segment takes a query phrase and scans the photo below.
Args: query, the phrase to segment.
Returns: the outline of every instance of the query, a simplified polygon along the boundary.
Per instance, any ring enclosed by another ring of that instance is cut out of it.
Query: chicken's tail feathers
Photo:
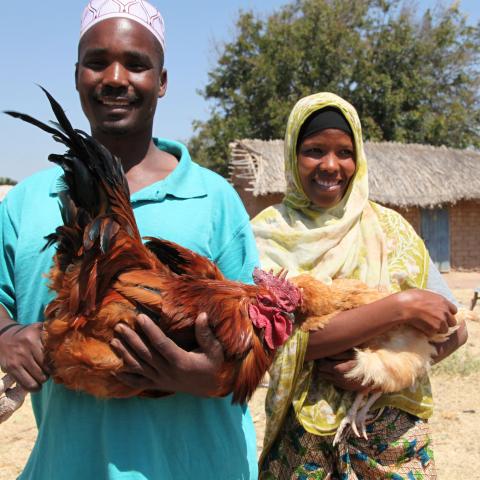
[[[441,343],[445,341],[456,331],[460,328],[460,323],[467,321],[479,321],[480,316],[477,312],[463,308],[459,308],[457,314],[456,312],[455,318],[457,325],[450,327],[446,333],[442,334],[437,334],[429,338],[429,341],[433,343]]]
[[[63,155],[53,154],[49,155],[49,160],[61,167],[64,172],[63,180],[64,186],[60,186],[59,190],[66,190],[73,201],[77,209],[83,209],[93,218],[99,215],[108,214],[115,218],[119,223],[128,225],[127,233],[131,233],[136,239],[141,240],[130,203],[130,193],[120,160],[112,154],[101,144],[85,132],[73,128],[62,107],[45,88],[40,87],[47,97],[57,121],[48,125],[26,114],[10,111],[4,112],[13,117],[20,119],[37,127],[52,135],[55,140],[65,145],[69,150]]]
[[[455,317],[457,321],[457,324],[463,321],[472,321],[476,322],[480,321],[480,315],[477,311],[464,308],[460,308],[455,316]]]
[[[14,111],[4,111],[4,113],[10,116],[31,124],[51,134],[55,141],[68,145],[68,137],[59,130],[48,125],[40,121],[29,115],[22,113]]]
[[[63,155],[55,154],[49,155],[49,160],[62,168],[64,174],[61,178],[57,189],[61,205],[63,225],[46,238],[46,247],[57,245],[56,266],[63,272],[72,264],[80,265],[78,296],[72,303],[74,312],[82,308],[85,314],[94,308],[96,300],[104,287],[104,278],[113,278],[122,266],[135,267],[141,263],[138,258],[121,254],[120,246],[134,243],[136,246],[141,245],[141,239],[130,202],[129,188],[120,161],[95,139],[83,131],[74,129],[61,106],[45,88],[41,87],[47,97],[57,121],[47,125],[30,116],[16,112],[6,112],[11,116],[28,122],[52,135],[55,140],[65,145],[68,149]],[[136,249],[141,253],[147,252],[143,247]],[[59,281],[53,282],[58,285],[62,275],[54,277]]]
[[[459,324],[449,328],[447,332],[445,333],[438,333],[428,338],[429,342],[434,343],[442,343],[448,340],[449,337],[460,328]]]
[[[412,332],[405,332],[405,338],[395,344],[395,340],[379,349],[356,349],[355,366],[345,374],[346,378],[360,382],[365,386],[387,393],[397,392],[413,385],[416,380],[428,372],[432,359],[436,352],[436,348],[420,333],[420,337],[412,328]]]
[[[53,112],[59,123],[54,123],[59,129],[63,131],[68,138],[69,138],[70,142],[79,140],[77,133],[72,126],[65,113],[65,112],[61,106],[47,90],[42,86],[38,85],[47,97]]]
[[[150,237],[146,237],[147,242],[146,247],[159,259],[161,263],[167,266],[173,272],[180,275],[189,275],[202,278],[207,278],[215,280],[224,280],[224,276],[215,264],[207,258],[177,244],[166,240]]]

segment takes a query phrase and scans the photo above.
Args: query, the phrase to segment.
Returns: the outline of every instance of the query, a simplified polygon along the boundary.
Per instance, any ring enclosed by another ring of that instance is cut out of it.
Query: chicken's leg
[[[366,391],[359,391],[352,405],[346,415],[341,422],[337,430],[333,443],[334,446],[338,444],[342,439],[346,429],[350,424],[354,433],[358,436],[360,436],[357,428],[356,421],[357,412],[358,412],[367,393]]]
[[[360,429],[361,436],[365,439],[368,440],[368,437],[366,431],[366,423],[368,415],[369,410],[372,406],[382,394],[382,392],[378,391],[371,394],[362,408],[358,411],[355,422]]]
[[[11,388],[15,382],[13,378],[7,374],[2,378],[0,380],[0,423],[6,421],[16,410],[20,408],[24,401],[27,393],[21,386],[17,385],[15,387]]]

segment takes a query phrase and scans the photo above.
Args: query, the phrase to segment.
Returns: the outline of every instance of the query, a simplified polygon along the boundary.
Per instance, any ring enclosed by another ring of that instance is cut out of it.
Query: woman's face
[[[351,136],[342,130],[332,128],[323,130],[307,137],[300,144],[297,155],[299,177],[304,191],[312,203],[318,207],[325,208],[331,208],[341,201],[355,172],[355,159],[353,141]]]

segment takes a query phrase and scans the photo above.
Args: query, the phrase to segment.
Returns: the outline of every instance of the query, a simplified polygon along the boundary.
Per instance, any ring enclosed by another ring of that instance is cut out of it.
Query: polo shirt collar
[[[146,187],[141,190],[134,193],[131,197],[132,203],[147,201],[163,201],[167,195],[182,199],[194,198],[206,196],[208,192],[199,166],[192,161],[187,148],[182,143],[170,140],[158,138],[154,138],[153,141],[158,148],[173,155],[179,160],[178,164],[172,172],[165,178]],[[55,195],[65,189],[60,176],[55,178],[51,185],[50,194]]]

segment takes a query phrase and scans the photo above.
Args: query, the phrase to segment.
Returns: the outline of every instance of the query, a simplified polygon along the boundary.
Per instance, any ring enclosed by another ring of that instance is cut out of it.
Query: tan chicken
[[[429,338],[417,329],[407,326],[400,326],[389,331],[356,348],[356,366],[345,375],[350,379],[360,382],[366,388],[358,393],[352,406],[337,431],[334,443],[338,443],[349,424],[355,434],[367,438],[365,426],[369,409],[382,394],[396,392],[412,386],[418,378],[426,374],[436,353],[435,342],[443,342],[457,327],[452,327],[448,333]],[[379,300],[389,294],[370,288],[358,280],[335,279],[330,287],[308,275],[302,275],[289,280],[302,291],[302,304],[296,314],[296,320],[304,331],[313,331],[321,329],[326,326],[331,318],[340,312],[352,309]],[[461,310],[456,314],[457,324],[460,320],[471,318],[473,312]]]
[[[65,155],[50,155],[49,160],[63,167],[66,189],[61,195],[63,225],[47,237],[47,246],[56,245],[54,264],[49,274],[51,288],[57,296],[45,309],[45,351],[55,381],[75,390],[82,390],[100,398],[118,398],[153,394],[124,385],[111,374],[122,370],[123,362],[110,347],[116,325],[121,321],[135,329],[138,313],[145,313],[152,317],[167,335],[183,348],[190,350],[195,348],[194,320],[202,312],[206,313],[213,332],[224,349],[224,361],[219,372],[217,390],[210,392],[210,396],[224,396],[233,392],[233,402],[245,403],[249,399],[272,362],[276,348],[285,342],[292,330],[293,314],[301,299],[299,291],[282,276],[255,270],[253,286],[227,280],[210,260],[174,243],[150,237],[144,245],[137,227],[130,201],[129,189],[119,160],[87,134],[73,129],[58,103],[45,90],[58,121],[54,128],[23,114],[7,112],[48,132],[69,148]],[[4,419],[11,412],[13,392],[18,403],[18,388],[14,391],[9,391],[3,401]],[[7,376],[4,380],[4,391],[13,382]]]

